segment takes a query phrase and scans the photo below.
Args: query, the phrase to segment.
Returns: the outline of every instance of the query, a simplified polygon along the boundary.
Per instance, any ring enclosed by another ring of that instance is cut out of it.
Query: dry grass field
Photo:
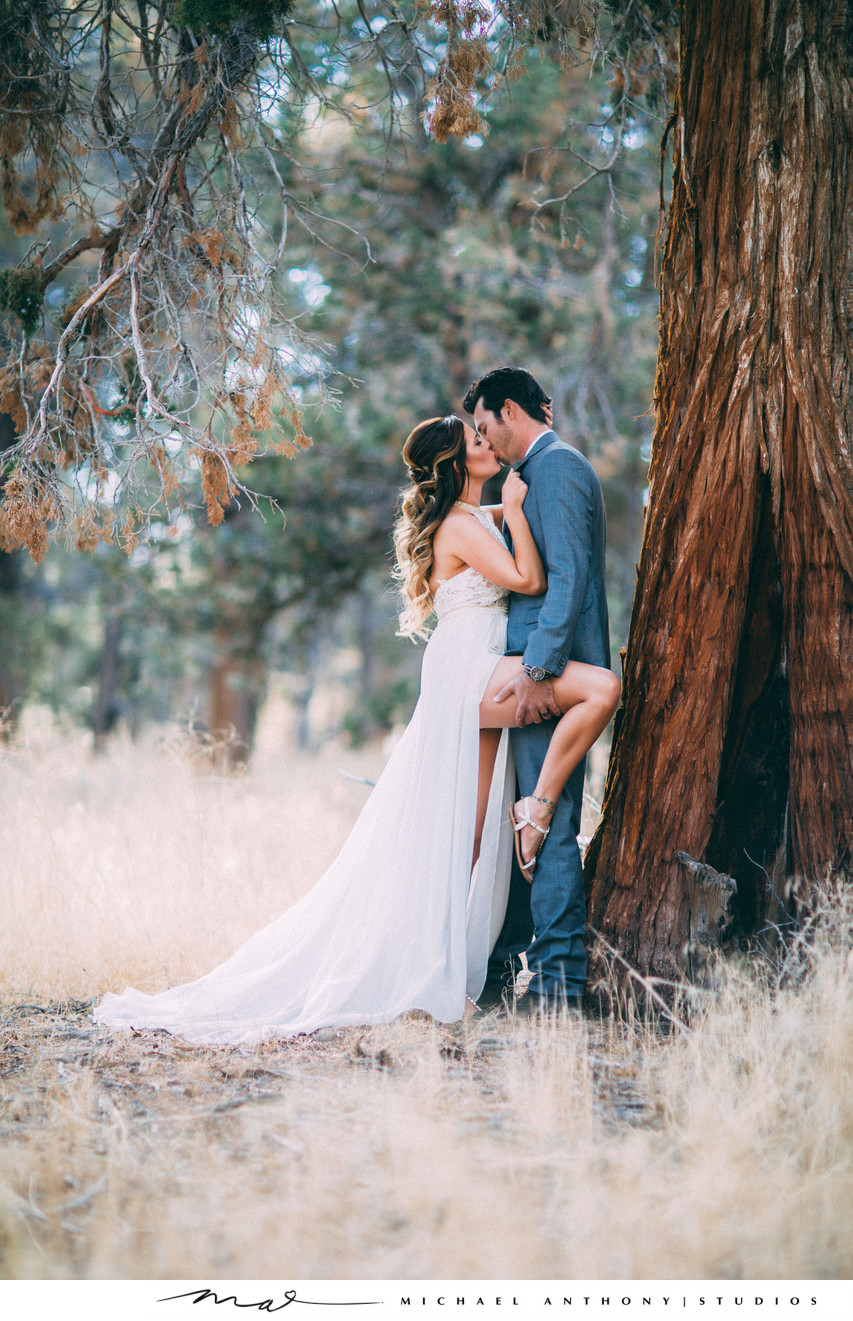
[[[337,772],[372,778],[382,761],[379,751],[295,757],[262,748],[250,772],[231,777],[203,774],[190,744],[177,736],[135,744],[119,741],[95,758],[81,736],[36,725],[0,753],[0,903],[0,1279],[816,1279],[849,1277],[853,1263],[853,967],[850,913],[821,923],[810,946],[790,956],[785,970],[766,962],[730,964],[719,990],[684,1028],[663,1035],[641,1025],[555,1021],[538,1027],[490,1016],[470,1026],[441,1027],[421,1016],[372,1030],[341,1030],[250,1049],[190,1047],[160,1032],[125,1036],[94,1028],[88,1013],[92,998],[130,983],[152,990],[200,974],[299,896],[335,854],[368,791]]]

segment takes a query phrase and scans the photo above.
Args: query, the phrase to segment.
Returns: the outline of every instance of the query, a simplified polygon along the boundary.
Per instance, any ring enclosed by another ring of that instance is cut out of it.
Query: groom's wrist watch
[[[523,669],[530,679],[536,682],[540,682],[552,677],[552,673],[540,666],[527,664],[523,664]]]

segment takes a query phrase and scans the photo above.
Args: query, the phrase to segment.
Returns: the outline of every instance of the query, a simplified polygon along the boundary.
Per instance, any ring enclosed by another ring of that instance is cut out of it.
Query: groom
[[[523,508],[547,573],[548,585],[541,597],[510,594],[506,652],[523,656],[523,671],[498,697],[514,690],[519,705],[512,740],[520,795],[532,795],[553,729],[550,717],[542,718],[543,710],[559,716],[549,681],[572,659],[609,668],[609,637],[604,575],[605,523],[601,486],[592,467],[579,451],[561,441],[548,425],[544,408],[551,400],[526,370],[504,366],[483,376],[470,387],[463,402],[481,435],[502,463],[514,465],[529,488]],[[482,1003],[495,1003],[521,969],[520,953],[525,950],[532,977],[522,1006],[527,1014],[559,1003],[580,1009],[588,968],[583,938],[586,922],[582,868],[578,844],[585,764],[575,769],[558,801],[549,833],[536,864],[532,885],[527,885],[514,862],[507,916],[491,958]]]

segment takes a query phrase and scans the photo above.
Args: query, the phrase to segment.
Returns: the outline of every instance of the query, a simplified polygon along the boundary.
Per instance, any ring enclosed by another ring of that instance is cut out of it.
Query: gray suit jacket
[[[554,674],[561,673],[570,659],[605,667],[610,665],[609,631],[604,571],[605,545],[605,517],[600,484],[592,466],[579,451],[561,441],[553,430],[540,437],[532,453],[517,466],[529,489],[523,507],[547,574],[547,592],[537,597],[511,593],[507,629],[507,653],[522,654],[525,663],[542,667]]]

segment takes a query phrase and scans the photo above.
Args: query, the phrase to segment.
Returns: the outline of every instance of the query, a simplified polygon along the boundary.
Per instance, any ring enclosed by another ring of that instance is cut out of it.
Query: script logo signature
[[[156,1300],[159,1302],[174,1301],[182,1299],[192,1299],[192,1305],[204,1302],[211,1301],[216,1305],[229,1303],[238,1308],[256,1309],[266,1313],[276,1312],[293,1304],[316,1306],[349,1306],[378,1305],[378,1300],[363,1300],[348,1302],[339,1301],[329,1302],[299,1298],[295,1289],[286,1289],[279,1300],[272,1298],[242,1302],[233,1294],[220,1296],[212,1289],[206,1287],[170,1296]]]

